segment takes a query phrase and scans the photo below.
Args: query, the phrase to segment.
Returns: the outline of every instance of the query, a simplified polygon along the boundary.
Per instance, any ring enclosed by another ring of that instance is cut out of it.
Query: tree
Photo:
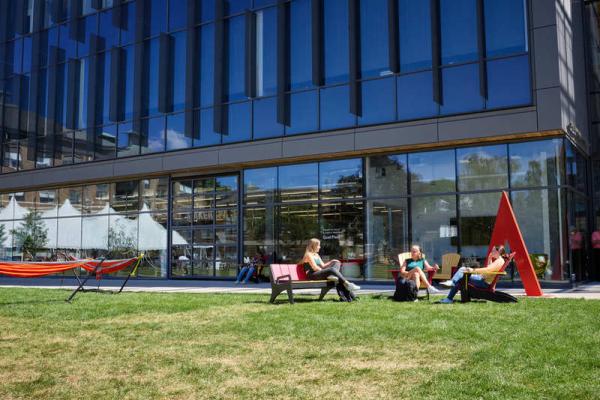
[[[45,248],[48,241],[47,233],[48,231],[43,222],[39,213],[35,211],[30,211],[26,216],[20,227],[16,229],[11,230],[15,242],[15,246],[21,248],[24,258],[27,254],[29,258],[34,259],[37,252]]]

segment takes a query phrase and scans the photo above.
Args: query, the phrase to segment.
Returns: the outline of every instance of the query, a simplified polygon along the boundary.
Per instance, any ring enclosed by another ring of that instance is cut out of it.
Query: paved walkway
[[[230,281],[214,281],[200,280],[196,281],[180,280],[130,280],[124,290],[130,292],[221,293],[240,293],[267,294],[271,291],[269,283],[236,285]],[[75,279],[45,278],[30,279],[8,278],[0,278],[0,287],[23,287],[73,290],[77,287]],[[580,298],[600,300],[600,282],[593,282],[580,285],[576,287],[549,288],[543,289],[546,298]],[[392,294],[395,286],[387,284],[361,284],[360,294]],[[103,279],[99,283],[91,278],[86,288],[114,289],[120,287],[122,280]],[[523,288],[502,288],[502,290],[517,296],[525,296]],[[297,293],[318,293],[319,290],[304,289]],[[442,293],[447,293],[447,290],[442,290]]]

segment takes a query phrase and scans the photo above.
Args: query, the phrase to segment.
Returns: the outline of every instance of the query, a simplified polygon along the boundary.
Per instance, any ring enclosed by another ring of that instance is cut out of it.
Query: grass
[[[71,305],[64,302],[69,292],[56,290],[0,288],[0,399],[178,399],[275,398],[279,399],[358,398],[531,399],[600,399],[600,301],[558,299],[525,299],[517,304],[472,303],[468,304],[394,303],[382,297],[365,297],[352,304],[335,302],[332,297],[321,303],[313,296],[301,296],[296,304],[269,305],[267,295],[128,293],[117,295],[81,293]]]

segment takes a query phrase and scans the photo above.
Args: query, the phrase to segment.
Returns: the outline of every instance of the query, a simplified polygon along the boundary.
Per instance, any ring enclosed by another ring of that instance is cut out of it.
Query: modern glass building
[[[600,173],[600,33],[598,1],[503,0],[0,0],[0,258],[13,260],[57,258],[68,254],[80,257],[148,255],[138,276],[162,278],[231,279],[245,257],[261,252],[268,261],[297,262],[309,237],[322,237],[324,258],[342,258],[346,274],[360,280],[389,280],[396,253],[407,251],[411,243],[421,244],[429,260],[440,262],[443,254],[458,251],[468,263],[485,256],[501,192],[508,192],[530,252],[540,261],[538,275],[545,283],[598,278],[599,269],[592,257],[590,235],[600,224]],[[33,244],[22,239],[27,232],[36,237]]]

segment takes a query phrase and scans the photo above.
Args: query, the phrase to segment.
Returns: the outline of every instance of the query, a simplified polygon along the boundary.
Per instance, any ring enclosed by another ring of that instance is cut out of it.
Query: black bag
[[[354,294],[346,288],[344,284],[339,282],[336,286],[336,290],[339,296],[340,301],[348,302],[352,302],[355,298]]]
[[[396,287],[395,292],[392,298],[395,301],[413,301],[417,299],[418,289],[417,289],[415,281],[411,280],[407,280],[403,278],[399,278],[396,283]]]

